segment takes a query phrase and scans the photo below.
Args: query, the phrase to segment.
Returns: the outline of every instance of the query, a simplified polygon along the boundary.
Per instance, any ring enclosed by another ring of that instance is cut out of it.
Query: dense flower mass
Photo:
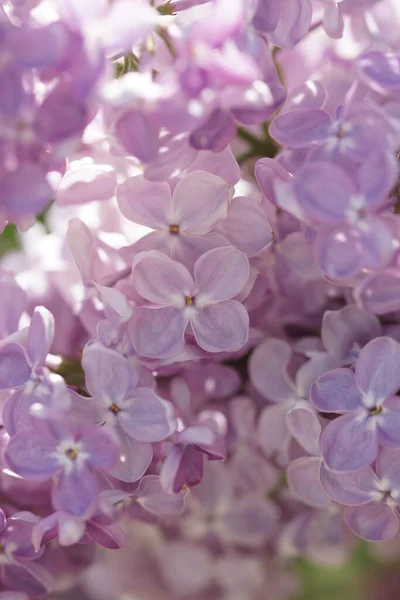
[[[293,557],[305,557],[316,563],[344,564],[359,538],[372,542],[394,539],[400,526],[400,0],[4,0],[0,1],[0,275],[0,600],[54,599],[77,588],[91,600],[288,600],[298,594],[300,582],[290,567]]]

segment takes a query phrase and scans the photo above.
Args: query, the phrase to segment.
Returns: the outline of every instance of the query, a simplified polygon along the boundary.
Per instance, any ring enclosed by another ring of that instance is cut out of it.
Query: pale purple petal
[[[187,172],[199,171],[206,171],[223,178],[233,186],[239,181],[241,175],[239,166],[229,145],[225,149],[218,153],[208,152],[198,152],[192,164],[187,168]],[[190,146],[187,146],[186,154],[193,151]]]
[[[6,277],[1,278],[0,293],[0,335],[2,339],[13,333],[17,330],[21,316],[26,307],[27,301],[27,295],[13,279]]]
[[[50,349],[54,335],[55,323],[53,315],[43,306],[39,306],[35,308],[28,331],[26,350],[27,356],[32,365],[36,365],[43,364]]]
[[[269,128],[269,133],[279,144],[293,148],[301,148],[315,142],[324,140],[327,136],[331,122],[331,118],[325,111],[316,109],[297,109],[290,112],[285,113],[276,117]]]
[[[243,347],[247,341],[249,332],[249,317],[247,312],[242,304],[234,300],[227,300],[196,311],[191,318],[191,324],[196,340],[200,347],[209,352],[235,351]]]
[[[168,219],[170,207],[171,195],[169,185],[165,182],[154,182],[146,180],[143,176],[139,175],[128,179],[118,186],[117,194],[118,206],[124,216],[135,223],[154,229],[162,229],[168,226]]]
[[[56,200],[58,205],[63,206],[82,204],[94,201],[105,201],[110,200],[114,197],[117,184],[117,180],[115,171],[110,165],[104,164],[76,164],[72,163],[60,182],[56,192]]]
[[[144,442],[155,442],[160,441],[168,437],[174,430],[174,422],[172,405],[158,396],[150,388],[140,387],[135,389],[135,396],[132,398],[124,409],[120,411],[117,417],[118,421],[127,434],[139,441]]]
[[[102,38],[102,43],[110,55],[123,51],[129,52],[133,46],[135,46],[145,39],[156,27],[160,22],[160,16],[157,10],[153,7],[145,3],[136,0],[132,2],[131,0],[117,0],[109,8]]]
[[[155,159],[157,155],[159,147],[159,129],[143,111],[131,109],[123,114],[117,121],[115,125],[115,132],[117,137],[126,151],[142,161],[149,162]]]
[[[332,163],[319,161],[308,163],[297,172],[294,181],[294,187],[297,199],[301,207],[309,217],[318,221],[330,223],[340,222],[344,220],[348,208],[351,195],[355,195],[357,191],[355,184],[349,174],[342,168]]]
[[[115,351],[104,346],[97,342],[90,342],[84,347],[82,358],[82,366],[85,372],[85,379],[88,392],[95,398],[101,401],[106,405],[116,404],[125,397],[129,390],[137,385],[139,377],[136,370],[122,355]]]
[[[287,470],[287,479],[290,490],[308,506],[315,508],[328,508],[331,502],[321,485],[319,478],[319,468],[321,460],[316,457],[301,458],[290,464]]]
[[[361,56],[358,60],[358,68],[362,79],[368,83],[374,89],[380,92],[396,91],[400,89],[400,55],[389,52],[385,53],[378,50],[372,50]]]
[[[9,343],[0,348],[0,390],[5,390],[10,389],[24,385],[29,379],[31,375],[31,369],[26,359],[23,348],[17,344],[13,343]]]
[[[273,204],[277,205],[275,186],[276,182],[287,183],[293,179],[292,176],[280,163],[273,159],[267,158],[263,158],[256,162],[254,171],[256,179],[259,185],[261,190],[267,199]]]
[[[262,207],[253,200],[245,197],[237,197],[232,200],[229,209],[227,218],[218,226],[219,231],[235,246],[242,249],[249,257],[253,256],[265,249],[272,241],[273,237],[271,228]]]
[[[340,224],[338,226],[320,230],[314,243],[313,248],[313,253],[316,260],[322,269],[330,278],[340,280],[350,279],[360,274],[366,265],[366,258],[361,245],[359,232],[351,226]]]
[[[257,431],[257,440],[260,447],[267,456],[277,456],[285,462],[287,456],[288,448],[291,437],[286,424],[286,416],[289,407],[285,403],[266,407],[262,411],[259,419]]]
[[[142,356],[153,358],[165,358],[177,355],[183,350],[184,344],[184,333],[189,320],[182,309],[171,307],[154,308],[140,307],[135,309],[133,316],[129,324],[129,335],[136,352]]]
[[[343,33],[344,22],[343,17],[340,6],[336,3],[331,3],[324,7],[323,22],[323,26],[328,36],[334,39],[338,39],[342,37]]]
[[[115,465],[118,460],[120,451],[117,437],[114,432],[104,427],[85,426],[81,431],[79,438],[83,446],[84,452],[88,453],[87,463],[94,468],[107,469]]]
[[[20,162],[17,170],[6,172],[0,179],[0,196],[1,194],[0,206],[16,218],[34,214],[40,213],[52,199],[53,195],[53,191],[47,180],[45,171],[40,165],[30,162]]]
[[[184,496],[183,492],[175,494],[171,494],[165,491],[160,482],[160,477],[153,475],[147,475],[141,480],[137,491],[137,500],[143,508],[152,513],[157,515],[168,516],[177,516],[183,511],[184,505]]]
[[[369,341],[374,338],[379,336],[381,332],[381,326],[377,317],[373,314],[357,307],[356,305],[350,304],[339,310],[333,311],[326,311],[323,316],[321,337],[325,347],[330,354],[344,360],[348,360],[350,352],[354,346],[362,347]]]
[[[146,252],[142,252],[135,257],[132,269],[132,277],[135,288],[142,297],[151,302],[162,305],[170,305],[178,302],[178,306],[184,306],[184,296],[192,297],[194,294],[194,286],[192,278],[188,270],[184,266],[165,255],[157,251],[150,251]]]
[[[380,315],[400,310],[400,273],[395,269],[386,269],[370,275],[365,278],[356,286],[354,294],[356,299],[365,309]]]
[[[58,475],[53,486],[52,495],[52,499],[53,505],[56,510],[60,510],[77,517],[87,516],[94,507],[100,490],[98,479],[93,472],[86,468],[78,469],[73,468],[69,473],[64,471]]]
[[[32,404],[38,401],[38,396],[35,394],[28,394],[22,389],[16,391],[8,398],[4,404],[2,412],[2,419],[3,425],[9,435],[14,436],[17,432],[30,427],[31,423],[31,411],[30,411]]]
[[[45,479],[52,476],[59,469],[61,469],[61,464],[54,455],[55,447],[54,440],[44,437],[41,432],[30,429],[19,432],[11,438],[6,449],[5,459],[10,469],[27,479]]]
[[[400,387],[400,344],[391,338],[380,337],[373,340],[366,345],[361,351],[355,367],[355,374],[358,385],[376,404],[386,399],[389,395],[396,394]]]
[[[299,404],[287,413],[286,418],[286,424],[291,434],[298,442],[309,454],[317,456],[319,455],[319,448],[318,443],[321,430],[321,425],[317,417],[310,407],[305,404],[303,405]]]
[[[116,550],[122,548],[126,538],[124,530],[116,524],[113,523],[108,525],[99,524],[91,520],[86,525],[86,535],[96,544],[100,545],[108,549]]]
[[[287,368],[292,355],[291,346],[282,340],[272,338],[266,340],[255,349],[252,353],[249,360],[249,373],[251,383],[262,396],[274,402],[283,402],[296,399],[296,394],[294,386],[287,373]]]
[[[344,520],[349,529],[364,540],[371,541],[381,541],[393,538],[397,534],[399,527],[398,518],[394,512],[388,505],[383,503],[372,502],[363,506],[351,507],[347,507],[344,512]]]
[[[352,473],[334,473],[328,470],[322,462],[320,468],[320,479],[322,486],[327,494],[335,501],[346,506],[356,506],[368,503],[373,499],[376,494],[378,487],[378,480],[372,468],[368,466]]]
[[[222,248],[216,248],[205,253],[196,262],[194,268],[194,275],[196,288],[195,293],[196,295],[203,304],[218,302],[231,299],[239,293],[247,283],[249,276],[249,262],[245,253],[238,248],[231,246],[227,246]]]
[[[369,428],[367,418],[360,421],[358,418],[352,415],[344,415],[329,423],[322,434],[320,442],[322,456],[329,469],[336,471],[355,471],[363,468],[371,464],[375,459],[377,455],[379,446],[376,433],[373,429]]]
[[[381,414],[379,415],[377,427],[378,437],[381,444],[386,447],[400,447],[400,398],[397,396],[391,396],[384,404],[384,408]]]
[[[397,448],[382,448],[379,453],[376,462],[376,470],[377,474],[380,479],[389,481],[389,487],[398,491],[400,488],[400,450]]]
[[[319,377],[315,383],[311,386],[310,398],[315,407],[322,412],[333,412],[342,413],[355,411],[363,406],[362,394],[358,386],[353,372],[349,369],[343,368],[339,368],[330,371]]]
[[[203,234],[208,232],[214,227],[217,222],[225,218],[227,214],[229,202],[233,194],[233,188],[229,183],[220,177],[204,171],[194,171],[178,182],[173,194],[172,201],[170,219],[170,224],[176,224],[193,234]]]
[[[257,6],[252,23],[256,29],[262,32],[270,33],[274,31],[277,26],[281,11],[282,4],[279,0],[277,1],[260,0],[257,2]]]
[[[271,41],[276,45],[282,48],[292,49],[308,32],[311,24],[312,14],[312,6],[310,0],[282,0],[282,5],[277,26],[271,36]]]
[[[119,462],[113,467],[108,472],[118,479],[125,482],[134,482],[140,479],[144,474],[152,461],[153,453],[152,445],[149,443],[140,442],[133,439],[120,428],[118,432],[121,448]]]

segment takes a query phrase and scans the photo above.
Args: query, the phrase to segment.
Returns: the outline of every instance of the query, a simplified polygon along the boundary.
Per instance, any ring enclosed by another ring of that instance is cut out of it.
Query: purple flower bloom
[[[230,246],[211,250],[202,255],[194,264],[194,279],[183,265],[156,251],[142,252],[135,258],[132,272],[133,282],[138,293],[151,304],[136,308],[130,323],[130,333],[133,345],[139,354],[146,357],[161,358],[176,355],[183,349],[185,331],[190,323],[196,341],[200,347],[209,352],[220,352],[240,349],[247,342],[248,332],[248,315],[242,304],[232,299],[242,290],[249,277],[249,264],[245,253],[236,248]]]
[[[355,366],[355,374],[349,369],[335,369],[321,376],[311,388],[310,397],[317,409],[323,412],[343,414],[328,424],[321,436],[321,454],[328,468],[335,471],[356,471],[372,463],[376,458],[380,444],[390,447],[400,446],[400,399],[395,395],[400,387],[400,372],[398,368],[400,356],[400,345],[392,339],[380,337],[371,341],[362,349]]]
[[[54,475],[55,477],[52,493],[53,506],[57,509],[78,517],[88,515],[95,508],[100,488],[98,469],[107,470],[114,466],[118,459],[118,444],[116,438],[108,429],[91,426],[84,426],[78,429],[55,420],[40,417],[35,420],[35,428],[24,430],[11,438],[6,449],[6,460],[9,467],[17,474],[29,480],[44,480]]]
[[[138,386],[139,378],[136,370],[126,359],[116,352],[96,342],[87,344],[83,352],[82,364],[85,371],[86,387],[93,398],[78,399],[74,404],[78,419],[80,414],[95,424],[106,424],[115,428],[121,441],[121,451],[118,464],[111,470],[114,476],[125,481],[135,481],[143,475],[152,460],[153,452],[151,443],[166,439],[175,429],[176,425],[171,404],[159,397],[151,388]]]
[[[326,491],[335,501],[345,505],[344,520],[348,527],[357,535],[366,540],[375,541],[380,541],[394,537],[397,533],[399,528],[399,511],[400,493],[399,466],[400,453],[398,449],[384,448],[379,453],[376,460],[375,472],[369,465],[354,473],[333,473],[329,471],[322,465],[320,475],[322,485]]]
[[[233,194],[233,188],[221,178],[204,171],[195,171],[179,181],[172,194],[168,183],[146,181],[141,175],[129,179],[119,186],[117,197],[120,210],[128,218],[135,223],[154,229],[153,233],[148,234],[123,252],[123,256],[130,258],[141,251],[156,249],[179,261],[190,269],[197,258],[206,251],[217,246],[226,246],[228,242],[224,237],[211,232],[217,223],[227,216],[228,206]],[[145,195],[147,203],[142,203]]]

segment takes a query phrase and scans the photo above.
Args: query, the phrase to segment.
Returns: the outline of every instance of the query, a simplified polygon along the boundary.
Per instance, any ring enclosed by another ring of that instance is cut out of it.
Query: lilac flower
[[[339,110],[336,118],[332,119],[328,113],[321,109],[300,108],[280,115],[274,119],[269,129],[271,136],[282,145],[293,148],[312,147],[319,149],[313,153],[321,160],[330,159],[346,166],[346,161],[350,161],[356,165],[367,161],[383,147],[388,148],[395,147],[394,131],[389,120],[381,109],[369,104],[348,106],[343,110]]]
[[[320,475],[322,485],[328,494],[336,501],[346,506],[344,513],[344,520],[348,527],[357,535],[366,540],[375,541],[380,541],[394,537],[397,533],[399,528],[399,511],[400,485],[398,469],[400,455],[398,449],[388,448],[382,448],[377,456],[375,470],[368,466],[354,473],[333,473],[329,471],[322,465]]]
[[[276,186],[277,201],[279,206],[315,227],[315,231],[312,241],[312,247],[315,258],[326,274],[334,279],[346,279],[359,275],[364,268],[376,269],[389,263],[394,249],[390,220],[379,215],[397,178],[397,166],[391,156],[377,155],[358,169],[356,181],[345,169],[335,164],[324,161],[310,161],[297,170],[291,182],[277,181]],[[370,173],[379,173],[379,177],[372,177]]]
[[[130,178],[119,187],[117,196],[119,207],[122,213],[133,222],[156,230],[147,235],[124,251],[124,257],[135,255],[141,251],[157,249],[190,268],[202,253],[217,246],[227,246],[227,240],[221,236],[211,232],[219,221],[225,219],[233,192],[232,187],[221,178],[204,171],[195,171],[179,181],[172,194],[167,182],[148,182],[141,176]],[[145,195],[146,203],[142,203]]]
[[[249,266],[247,256],[237,248],[228,246],[211,250],[202,255],[194,264],[194,279],[183,265],[156,251],[141,252],[134,260],[132,275],[134,285],[138,293],[151,304],[136,308],[130,323],[130,335],[136,351],[143,356],[157,358],[172,356],[179,353],[183,349],[185,331],[190,323],[195,338],[200,347],[209,352],[219,352],[239,349],[246,343],[248,335],[248,315],[242,304],[232,298],[242,290],[249,277]]]
[[[298,401],[306,398],[311,384],[318,376],[326,370],[326,361],[324,356],[321,360],[306,363],[299,368],[293,381],[288,373],[289,363],[292,357],[292,349],[285,341],[274,338],[266,340],[255,349],[250,358],[249,365],[250,381],[263,398],[270,400],[273,404],[264,408],[260,415],[258,426],[258,439],[260,446],[268,456],[274,456],[279,458],[281,462],[286,463],[288,459],[288,452],[290,440],[290,436],[286,423],[286,414],[296,405]]]
[[[94,508],[101,488],[98,475],[98,469],[109,469],[114,466],[118,459],[118,444],[116,438],[108,429],[91,426],[72,427],[59,421],[41,417],[35,420],[35,428],[22,430],[11,438],[6,450],[6,460],[9,467],[17,474],[29,480],[45,480],[50,477],[55,476],[52,492],[52,503],[55,508],[78,517],[88,515]]]
[[[311,388],[310,397],[317,409],[323,412],[343,414],[328,424],[321,436],[321,454],[328,468],[335,471],[356,471],[372,463],[376,458],[380,444],[389,447],[396,447],[400,445],[399,427],[398,427],[400,407],[398,397],[394,395],[400,387],[400,373],[398,367],[400,356],[400,345],[392,339],[381,337],[370,341],[361,351],[355,366],[355,374],[349,369],[335,369],[321,376]]]
[[[37,402],[63,410],[68,404],[67,390],[64,380],[56,374],[51,373],[44,365],[54,337],[54,316],[46,309],[40,306],[35,308],[29,327],[25,332],[24,349],[20,344],[5,340],[0,349],[0,389],[15,389],[14,393],[9,397],[3,408],[3,422],[10,436],[29,425],[30,419],[30,407]]]
[[[171,405],[160,397],[149,387],[137,387],[140,378],[135,368],[120,354],[95,342],[87,344],[83,352],[82,364],[85,371],[86,387],[93,398],[78,399],[74,404],[77,418],[81,415],[93,423],[100,424],[106,423],[111,427],[115,427],[121,442],[121,451],[118,464],[111,470],[114,476],[125,481],[135,481],[143,476],[152,459],[153,453],[151,443],[166,439],[175,429],[175,422]]]

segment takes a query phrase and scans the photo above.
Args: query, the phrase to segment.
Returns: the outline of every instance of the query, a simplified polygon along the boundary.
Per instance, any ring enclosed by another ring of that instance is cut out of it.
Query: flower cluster
[[[359,538],[373,542],[395,538],[400,526],[400,5],[396,0],[6,0],[0,3],[0,265],[0,600],[55,598],[80,584],[88,598],[115,600],[126,598],[173,600],[286,600],[298,591],[299,581],[289,567],[291,557],[304,556],[317,563],[339,564],[347,560]],[[12,249],[2,245],[13,234]]]

